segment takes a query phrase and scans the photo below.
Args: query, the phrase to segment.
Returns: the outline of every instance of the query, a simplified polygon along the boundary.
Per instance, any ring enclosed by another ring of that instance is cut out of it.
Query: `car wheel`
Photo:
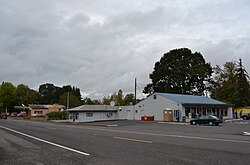
[[[192,125],[196,125],[196,122],[194,121],[192,121]]]
[[[213,124],[213,122],[209,122],[209,125],[212,126]]]
[[[242,118],[245,120],[247,120],[247,117],[245,116]]]

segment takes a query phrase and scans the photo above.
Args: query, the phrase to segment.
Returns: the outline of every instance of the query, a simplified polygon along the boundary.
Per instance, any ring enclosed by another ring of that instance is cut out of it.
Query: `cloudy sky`
[[[0,0],[0,80],[11,82],[15,85],[23,83],[34,89],[38,90],[39,85],[46,83],[52,83],[57,86],[70,85],[80,88],[84,97],[101,98],[121,89],[126,93],[134,92],[134,77],[138,82],[141,91],[143,86],[150,82],[149,75],[153,70],[155,62],[159,61],[163,54],[173,49],[185,47],[201,53],[207,61],[213,66],[217,64],[222,65],[227,61],[236,61],[241,57],[246,68],[250,73],[250,0],[244,0],[118,0],[4,0]]]

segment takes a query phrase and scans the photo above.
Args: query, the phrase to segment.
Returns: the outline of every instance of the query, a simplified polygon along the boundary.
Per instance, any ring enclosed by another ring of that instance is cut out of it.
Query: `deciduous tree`
[[[212,68],[210,64],[206,63],[201,53],[197,52],[193,53],[189,49],[185,48],[175,49],[169,52],[164,54],[160,61],[156,62],[153,72],[150,75],[150,79],[153,81],[144,88],[144,93],[162,92],[171,93],[191,94],[198,95],[203,95],[206,88],[205,82],[210,80],[212,72]]]
[[[9,109],[14,106],[14,104],[16,100],[16,90],[15,86],[11,83],[7,82],[3,82],[1,86],[0,87],[0,111],[3,112],[4,112],[6,108]]]

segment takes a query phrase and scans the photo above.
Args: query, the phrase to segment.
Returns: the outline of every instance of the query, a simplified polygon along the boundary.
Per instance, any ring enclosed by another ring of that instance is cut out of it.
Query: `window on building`
[[[113,113],[111,112],[109,113],[107,113],[106,116],[108,117],[112,117],[113,115]]]
[[[207,110],[207,114],[210,115],[212,114],[211,108],[208,108]]]
[[[215,108],[212,108],[212,115],[216,115],[216,111]]]
[[[202,112],[201,114],[201,108],[197,108],[197,110],[196,114],[199,116],[201,116]]]
[[[34,114],[43,114],[43,111],[34,111]]]
[[[202,115],[206,115],[207,113],[206,112],[206,108],[202,108]]]
[[[224,116],[222,115],[224,115],[223,112],[223,108],[220,108],[220,115]]]
[[[186,117],[190,117],[188,116],[192,114],[191,113],[190,108],[185,108],[185,113]]]
[[[219,110],[219,108],[217,108],[216,111],[216,116],[219,116],[220,115]]]
[[[174,110],[174,116],[175,118],[180,117],[179,112],[179,110]]]
[[[93,117],[93,113],[92,112],[88,112],[87,114],[86,112],[86,117]]]
[[[191,114],[191,118],[196,118],[196,114],[197,112],[195,107],[193,107],[192,110]]]
[[[227,108],[224,108],[224,116],[227,116],[228,114]]]
[[[78,117],[79,113],[73,113],[71,119],[74,119],[72,120],[78,119]]]

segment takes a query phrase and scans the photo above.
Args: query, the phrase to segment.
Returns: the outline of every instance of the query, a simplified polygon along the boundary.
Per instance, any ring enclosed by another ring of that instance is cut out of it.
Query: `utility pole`
[[[69,91],[67,94],[67,110],[69,107]]]
[[[136,93],[137,83],[137,79],[135,77],[135,92],[134,90],[135,94],[134,93],[135,100],[135,105],[137,102]]]

